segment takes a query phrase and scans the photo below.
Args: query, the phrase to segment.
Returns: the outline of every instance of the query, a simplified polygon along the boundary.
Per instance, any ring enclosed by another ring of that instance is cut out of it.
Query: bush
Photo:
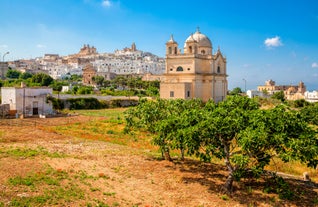
[[[67,100],[70,104],[70,109],[99,109],[103,108],[103,104],[102,103],[97,100],[99,99],[93,98],[74,98],[70,99],[67,99]]]

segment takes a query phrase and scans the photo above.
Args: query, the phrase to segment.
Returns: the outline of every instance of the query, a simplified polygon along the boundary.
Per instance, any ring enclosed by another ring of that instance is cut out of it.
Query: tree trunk
[[[172,161],[170,154],[169,149],[168,147],[163,147],[161,150],[162,155],[163,159],[170,161]]]
[[[226,193],[231,194],[233,190],[233,186],[234,178],[233,174],[235,170],[233,166],[231,165],[230,160],[230,146],[226,141],[222,140],[222,144],[224,145],[225,158],[225,162],[227,169],[228,167],[229,175],[225,183],[225,189]]]
[[[184,151],[185,151],[183,146],[181,146],[181,160],[184,161]]]
[[[232,173],[231,172],[227,178],[226,183],[225,181],[225,185],[224,187],[227,194],[231,194],[233,191],[233,186],[234,178]]]

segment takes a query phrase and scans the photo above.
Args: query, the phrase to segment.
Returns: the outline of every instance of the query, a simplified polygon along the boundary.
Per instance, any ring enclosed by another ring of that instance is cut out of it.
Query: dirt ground
[[[178,206],[182,207],[247,206],[318,206],[318,191],[316,186],[310,186],[301,182],[291,181],[291,188],[298,188],[301,194],[300,199],[289,201],[282,200],[274,193],[263,193],[262,180],[236,184],[236,190],[232,196],[224,195],[220,190],[226,178],[226,170],[223,166],[214,164],[204,164],[190,159],[183,162],[176,160],[172,162],[164,161],[157,158],[148,150],[142,150],[100,141],[83,139],[59,134],[42,126],[40,123],[45,123],[49,125],[69,124],[77,122],[84,122],[90,119],[81,115],[73,117],[67,117],[40,119],[29,124],[21,125],[8,124],[2,122],[0,128],[0,206],[12,206],[15,201],[21,201],[19,206],[24,206],[22,199],[29,199],[30,206],[86,206],[140,206],[147,207],[162,206],[171,207]],[[34,202],[31,198],[53,189],[52,185],[40,183],[33,185],[14,185],[10,179],[27,176],[36,173],[40,174],[49,168],[56,172],[63,173],[64,178],[59,180],[58,187],[69,186],[82,196],[72,195],[68,198],[62,195],[54,202],[49,200]],[[12,153],[16,149],[40,149],[45,153],[27,156],[17,156]],[[55,153],[64,156],[51,156]]]

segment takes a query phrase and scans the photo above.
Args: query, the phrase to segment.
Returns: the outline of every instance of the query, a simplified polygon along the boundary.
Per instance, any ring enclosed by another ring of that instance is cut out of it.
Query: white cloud
[[[46,46],[41,44],[37,44],[36,47],[39,48],[45,48]]]
[[[0,45],[0,48],[8,48],[8,45],[2,44],[4,45]]]
[[[312,65],[312,68],[318,68],[318,63],[317,62],[313,62],[315,63],[312,63],[311,67]]]
[[[264,42],[265,46],[268,48],[278,47],[283,45],[279,36],[278,36],[271,38],[267,38]]]
[[[111,6],[112,6],[112,4],[110,0],[103,0],[102,5],[103,7],[108,8]]]

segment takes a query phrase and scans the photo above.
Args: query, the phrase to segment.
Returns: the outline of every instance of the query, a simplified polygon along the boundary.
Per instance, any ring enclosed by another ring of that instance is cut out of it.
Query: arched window
[[[203,54],[205,54],[205,50],[201,50],[201,54],[205,55]]]
[[[192,46],[189,46],[189,53],[192,53]]]
[[[173,48],[175,49],[174,54],[177,54],[177,47]]]
[[[172,54],[172,48],[170,47],[167,49],[169,50],[169,54]]]
[[[180,65],[179,68],[178,66],[176,71],[183,71],[183,69]]]
[[[218,66],[217,69],[217,73],[220,73],[221,71],[220,66]]]

